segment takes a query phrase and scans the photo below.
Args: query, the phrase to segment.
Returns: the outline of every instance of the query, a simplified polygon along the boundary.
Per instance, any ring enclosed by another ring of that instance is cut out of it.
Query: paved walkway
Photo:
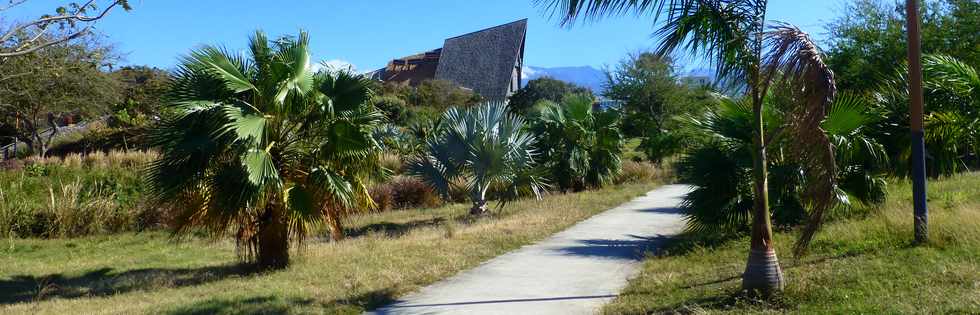
[[[392,305],[377,310],[372,314],[593,314],[600,306],[614,298],[626,284],[628,279],[636,275],[644,252],[654,250],[668,238],[682,231],[684,221],[676,208],[690,187],[682,185],[668,185],[652,191],[643,196],[581,222],[540,242],[492,259],[474,268],[405,296]]]

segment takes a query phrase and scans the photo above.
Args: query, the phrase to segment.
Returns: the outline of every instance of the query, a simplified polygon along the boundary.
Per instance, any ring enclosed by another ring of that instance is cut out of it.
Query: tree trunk
[[[482,199],[473,202],[473,206],[470,210],[470,214],[473,215],[481,215],[486,214],[489,210],[486,204],[487,204],[486,200]]]
[[[288,229],[286,220],[281,210],[274,204],[270,204],[267,209],[267,213],[260,224],[258,234],[258,250],[257,264],[260,269],[282,269],[288,266],[289,260]]]
[[[328,207],[327,212],[326,210],[327,215],[326,219],[328,224],[332,241],[339,241],[345,239],[345,233],[344,235],[342,220],[340,212],[336,207]]]
[[[784,284],[783,276],[772,241],[772,231],[768,199],[767,161],[766,154],[762,108],[763,96],[756,90],[752,90],[754,119],[753,124],[753,157],[754,203],[752,221],[751,245],[747,263],[742,282],[743,289],[751,293],[759,293],[766,295],[783,290]]]

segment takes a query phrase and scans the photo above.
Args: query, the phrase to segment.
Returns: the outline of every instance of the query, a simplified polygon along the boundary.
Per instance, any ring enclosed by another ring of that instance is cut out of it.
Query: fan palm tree
[[[665,18],[657,34],[662,38],[657,53],[663,56],[682,49],[704,57],[713,63],[719,76],[727,80],[744,79],[749,100],[753,110],[752,133],[753,188],[754,200],[752,220],[751,247],[743,280],[743,289],[765,294],[782,289],[784,282],[773,245],[769,208],[767,158],[766,150],[768,139],[764,133],[763,105],[770,86],[777,81],[789,82],[789,87],[801,96],[801,105],[789,112],[788,128],[782,129],[800,140],[794,148],[796,155],[807,159],[805,171],[812,174],[808,189],[809,204],[814,205],[812,220],[818,222],[833,200],[835,170],[831,144],[819,126],[836,91],[832,71],[826,66],[817,47],[807,34],[788,24],[779,23],[766,27],[767,0],[534,0],[560,16],[564,24],[572,23],[579,17],[594,19],[621,14],[652,15],[655,21]]]
[[[311,72],[307,33],[294,38],[286,37],[270,42],[263,33],[257,31],[250,41],[248,57],[208,45],[183,57],[175,73],[170,95],[176,115],[163,120],[151,136],[153,144],[160,149],[160,157],[149,166],[148,179],[158,200],[170,203],[177,209],[175,235],[185,234],[195,227],[203,227],[216,237],[234,233],[242,260],[257,262],[260,268],[283,268],[289,264],[289,239],[300,240],[326,222],[335,235],[340,232],[340,217],[347,211],[372,205],[363,181],[378,169],[378,146],[369,133],[384,117],[365,103],[371,95],[366,79],[347,73]]]
[[[593,110],[593,98],[587,95],[574,94],[565,96],[560,104],[547,101],[535,106],[536,113],[534,121],[534,129],[539,139],[542,156],[559,188],[563,191],[570,189],[578,191],[590,187],[601,187],[621,170],[621,156],[624,139],[620,129],[620,118],[618,112]]]
[[[414,158],[408,165],[408,173],[420,177],[447,198],[454,182],[464,181],[472,203],[471,214],[482,214],[488,211],[487,202],[488,191],[494,186],[503,187],[514,196],[525,190],[538,198],[544,187],[543,179],[535,173],[534,150],[535,137],[527,130],[523,119],[508,112],[507,107],[501,103],[489,103],[481,106],[463,109],[453,107],[445,112],[434,134],[426,140],[426,152]]]

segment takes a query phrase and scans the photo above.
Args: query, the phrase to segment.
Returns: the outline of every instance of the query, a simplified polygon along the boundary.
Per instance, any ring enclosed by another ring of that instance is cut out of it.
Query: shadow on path
[[[42,276],[26,275],[15,275],[8,278],[0,279],[0,304],[9,304],[44,300],[51,298],[76,298],[96,296],[108,296],[143,289],[192,286],[236,276],[246,276],[256,273],[252,266],[235,264],[233,265],[212,266],[197,268],[189,268],[167,269],[159,268],[137,269],[114,273],[112,268],[101,268],[76,276],[65,276],[61,274],[51,274]]]
[[[612,259],[640,260],[649,253],[655,254],[674,237],[659,235],[647,237],[629,234],[630,239],[597,239],[579,240],[580,245],[566,247],[558,249],[562,254]]]

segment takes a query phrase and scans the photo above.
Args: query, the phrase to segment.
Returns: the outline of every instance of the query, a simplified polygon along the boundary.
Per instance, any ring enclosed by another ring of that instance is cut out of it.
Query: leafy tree
[[[110,105],[118,103],[120,98],[118,82],[104,71],[114,60],[113,47],[102,44],[97,38],[89,37],[66,44],[50,46],[46,49],[18,56],[0,64],[0,72],[7,76],[0,86],[0,114],[6,126],[14,131],[14,136],[38,154],[45,156],[52,141],[67,124],[76,122],[79,117],[95,115],[106,111]]]
[[[538,137],[541,150],[541,159],[550,170],[551,176],[562,191],[572,190],[579,191],[589,187],[600,187],[609,182],[621,170],[621,157],[624,139],[620,129],[620,117],[619,112],[594,110],[592,96],[580,94],[572,94],[566,96],[560,104],[547,101],[538,108],[539,112],[533,115],[533,128]]]
[[[707,135],[707,141],[693,149],[678,162],[678,176],[680,181],[693,184],[695,189],[685,197],[682,207],[688,218],[688,230],[702,233],[740,233],[750,229],[750,216],[754,200],[752,188],[751,133],[752,113],[750,105],[746,99],[735,100],[723,97],[718,106],[699,119],[692,121],[696,129]],[[845,208],[855,200],[867,204],[877,204],[884,201],[887,169],[887,159],[883,146],[874,139],[873,130],[881,117],[870,102],[857,95],[846,94],[837,97],[821,126],[834,144],[834,153],[839,166],[836,170],[837,204]],[[780,137],[771,140],[768,161],[771,171],[773,220],[776,225],[790,227],[804,223],[806,217],[805,200],[809,181],[799,156],[784,153],[795,139]],[[784,125],[782,108],[787,108],[785,98],[771,93],[767,98],[763,115],[767,118],[765,128],[773,134]]]
[[[127,66],[112,72],[112,76],[121,83],[123,100],[112,108],[114,124],[122,126],[134,126],[145,125],[152,119],[161,115],[161,111],[165,106],[165,95],[170,82],[169,74],[161,69],[144,66]]]
[[[647,136],[647,129],[664,130],[671,115],[679,111],[677,107],[684,105],[678,102],[682,86],[678,81],[672,61],[669,57],[661,57],[652,53],[644,53],[636,55],[631,55],[618,66],[615,70],[606,72],[606,78],[604,97],[622,102],[622,110],[625,116],[624,131],[629,137],[640,137]]]
[[[588,89],[574,84],[548,77],[543,77],[528,81],[527,85],[514,93],[509,99],[508,105],[514,113],[523,114],[528,113],[538,101],[547,100],[553,102],[561,102],[566,95],[573,94],[583,94],[591,96],[592,92]]]
[[[27,55],[49,47],[66,43],[73,40],[79,39],[91,34],[95,22],[103,18],[115,8],[120,7],[127,11],[132,10],[128,0],[111,0],[103,4],[96,0],[88,0],[84,2],[70,2],[56,7],[53,14],[46,14],[34,19],[11,25],[4,29],[0,27],[0,64],[12,57]],[[8,0],[6,5],[0,7],[0,13],[13,9],[29,1],[27,0]],[[51,36],[52,32],[58,35]]]
[[[425,153],[409,162],[408,171],[432,186],[447,198],[453,185],[462,182],[469,191],[470,199],[472,203],[471,214],[483,214],[487,212],[488,191],[495,185],[500,186],[512,197],[525,191],[539,198],[544,182],[535,172],[534,149],[535,137],[527,130],[523,119],[508,113],[505,105],[497,103],[488,104],[470,108],[451,108],[445,112],[435,134],[427,140]]]
[[[455,105],[471,106],[477,104],[481,101],[481,96],[471,90],[466,89],[451,81],[443,80],[425,80],[415,87],[414,92],[410,98],[410,103],[416,106],[421,107],[433,108],[443,110]]]
[[[805,238],[813,235],[812,229],[818,228],[824,214],[834,200],[834,162],[831,142],[818,126],[836,92],[833,74],[825,64],[820,51],[810,37],[795,27],[782,23],[766,26],[767,0],[679,0],[645,1],[623,0],[546,0],[541,2],[560,14],[566,24],[581,16],[595,18],[629,13],[663,18],[658,34],[662,40],[657,50],[658,55],[666,56],[681,49],[705,57],[716,67],[716,73],[722,78],[730,80],[745,79],[753,116],[752,122],[753,200],[751,248],[743,280],[743,289],[765,293],[782,290],[784,282],[773,245],[769,207],[766,138],[764,134],[764,99],[774,82],[782,81],[789,90],[799,94],[799,102],[784,132],[789,132],[798,140],[793,148],[807,158],[804,171],[808,173],[810,190],[808,204],[813,205],[811,224],[802,234]],[[809,239],[801,239],[798,244],[807,244]]]
[[[840,89],[872,92],[877,88],[879,78],[890,76],[896,62],[907,59],[904,1],[858,0],[846,4],[843,10],[844,14],[828,24],[827,29],[830,36],[827,62],[835,72]],[[973,0],[927,0],[921,9],[921,44],[924,54],[947,54],[969,65],[980,66],[980,20],[980,2]]]
[[[158,200],[174,204],[177,235],[189,233],[194,227],[203,227],[216,237],[231,232],[237,240],[242,259],[256,260],[261,268],[282,268],[289,264],[289,239],[300,241],[326,221],[335,239],[342,236],[340,221],[344,213],[373,204],[365,186],[365,180],[379,169],[379,145],[371,138],[371,131],[384,118],[367,103],[371,96],[370,82],[360,76],[344,72],[311,73],[308,35],[301,32],[298,37],[284,37],[270,42],[262,32],[256,32],[249,42],[250,53],[247,57],[207,45],[183,57],[177,69],[170,94],[173,99],[172,107],[178,114],[163,121],[152,137],[161,157],[150,165],[148,179]]]
[[[610,99],[620,101],[624,116],[623,131],[629,137],[641,137],[643,140],[638,148],[643,151],[649,160],[659,163],[665,158],[681,152],[690,141],[691,134],[684,129],[685,125],[678,122],[678,118],[701,113],[713,99],[708,87],[684,83],[679,80],[674,63],[669,57],[662,57],[653,53],[645,52],[637,55],[631,55],[626,59],[613,71],[607,71],[606,90],[603,95]]]

